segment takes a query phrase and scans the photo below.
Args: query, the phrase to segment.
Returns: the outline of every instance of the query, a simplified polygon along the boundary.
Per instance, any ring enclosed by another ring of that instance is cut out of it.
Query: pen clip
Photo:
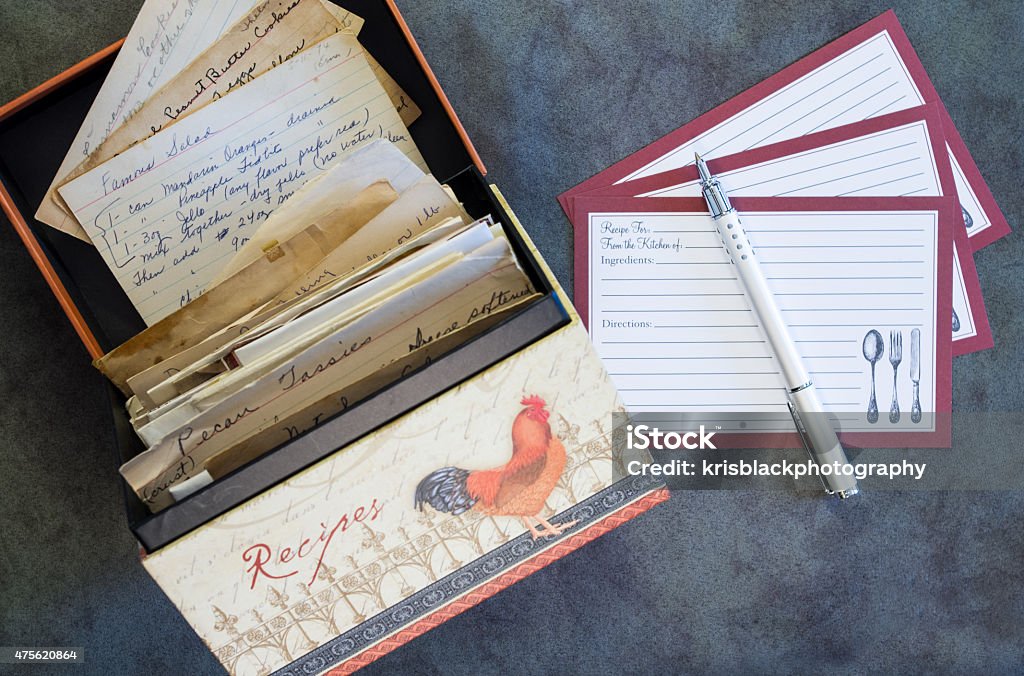
[[[787,392],[787,405],[793,419],[795,427],[801,442],[804,448],[812,462],[816,462],[814,455],[811,448],[811,443],[808,433],[801,417],[791,397]],[[831,495],[835,493],[826,482],[823,476],[819,474],[819,478],[827,494]]]

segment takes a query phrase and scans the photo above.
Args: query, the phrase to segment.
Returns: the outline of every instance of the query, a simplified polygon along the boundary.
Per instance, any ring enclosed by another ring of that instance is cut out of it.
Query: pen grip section
[[[815,387],[812,385],[800,391],[789,394],[790,408],[806,448],[813,461],[820,465],[834,465],[845,466],[850,464],[835,431],[832,421],[825,411]],[[821,476],[826,489],[831,492],[846,492],[857,488],[856,479],[852,476],[845,476],[838,472]]]
[[[730,211],[715,219],[714,223],[732,263],[736,266],[737,272],[751,307],[779,364],[788,389],[794,389],[811,382],[808,374],[766,280],[746,232],[736,212]]]

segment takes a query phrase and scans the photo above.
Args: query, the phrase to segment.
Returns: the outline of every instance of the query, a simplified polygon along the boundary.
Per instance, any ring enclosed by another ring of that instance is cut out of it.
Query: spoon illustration
[[[875,365],[881,359],[884,349],[884,344],[881,334],[876,330],[872,329],[865,336],[863,344],[863,354],[865,358],[871,365],[871,387],[867,413],[867,419],[869,423],[876,423],[878,419],[879,415],[876,397],[875,384]]]
[[[952,312],[952,330],[954,333],[959,331],[961,327],[960,320],[957,313],[955,309]]]
[[[966,229],[970,230],[973,226],[973,219],[970,213],[961,204],[961,208],[963,217],[965,224]]]

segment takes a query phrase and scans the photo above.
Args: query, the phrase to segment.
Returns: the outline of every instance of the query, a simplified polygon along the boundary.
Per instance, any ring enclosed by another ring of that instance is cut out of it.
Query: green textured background
[[[1018,673],[1024,661],[1023,495],[1016,493],[883,493],[841,505],[793,493],[685,493],[368,667],[365,673],[764,672],[917,672]],[[486,163],[563,284],[571,288],[571,232],[554,196],[888,8],[879,2],[679,2],[398,0],[400,6]],[[86,646],[87,664],[54,673],[217,673],[220,668],[142,568],[124,519],[118,478],[111,465],[109,414],[101,380],[11,227],[0,222],[0,622],[0,644]],[[1024,5],[1018,2],[939,2],[896,4],[897,13],[1013,228],[1021,215]],[[0,0],[0,102],[14,97],[127,33],[140,1]],[[996,350],[955,360],[954,408],[1021,412],[1021,238],[1012,235],[976,255],[997,346]],[[39,666],[13,673],[47,673]]]

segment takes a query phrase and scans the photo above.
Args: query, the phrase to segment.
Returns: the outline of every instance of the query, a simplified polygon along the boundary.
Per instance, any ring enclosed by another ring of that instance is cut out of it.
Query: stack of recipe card
[[[828,410],[837,416],[848,441],[865,446],[927,446],[949,440],[942,414],[950,410],[951,357],[993,347],[972,252],[1008,234],[1009,228],[894,14],[890,10],[560,196],[576,232],[575,299],[593,338],[628,406],[638,411],[772,413],[787,408],[778,368],[707,213],[693,160],[695,152],[705,158],[740,212],[774,294]]]
[[[98,360],[97,365],[126,396],[131,422],[147,449],[120,468],[124,477],[150,510],[160,510],[472,338],[536,295],[499,225],[470,217],[449,188],[430,176],[407,128],[418,116],[417,106],[358,43],[361,19],[320,0],[269,1],[245,9],[236,3],[196,0],[183,4],[147,1],[37,216],[46,223],[93,243],[149,328]],[[170,40],[169,33],[188,35],[189,40]]]

